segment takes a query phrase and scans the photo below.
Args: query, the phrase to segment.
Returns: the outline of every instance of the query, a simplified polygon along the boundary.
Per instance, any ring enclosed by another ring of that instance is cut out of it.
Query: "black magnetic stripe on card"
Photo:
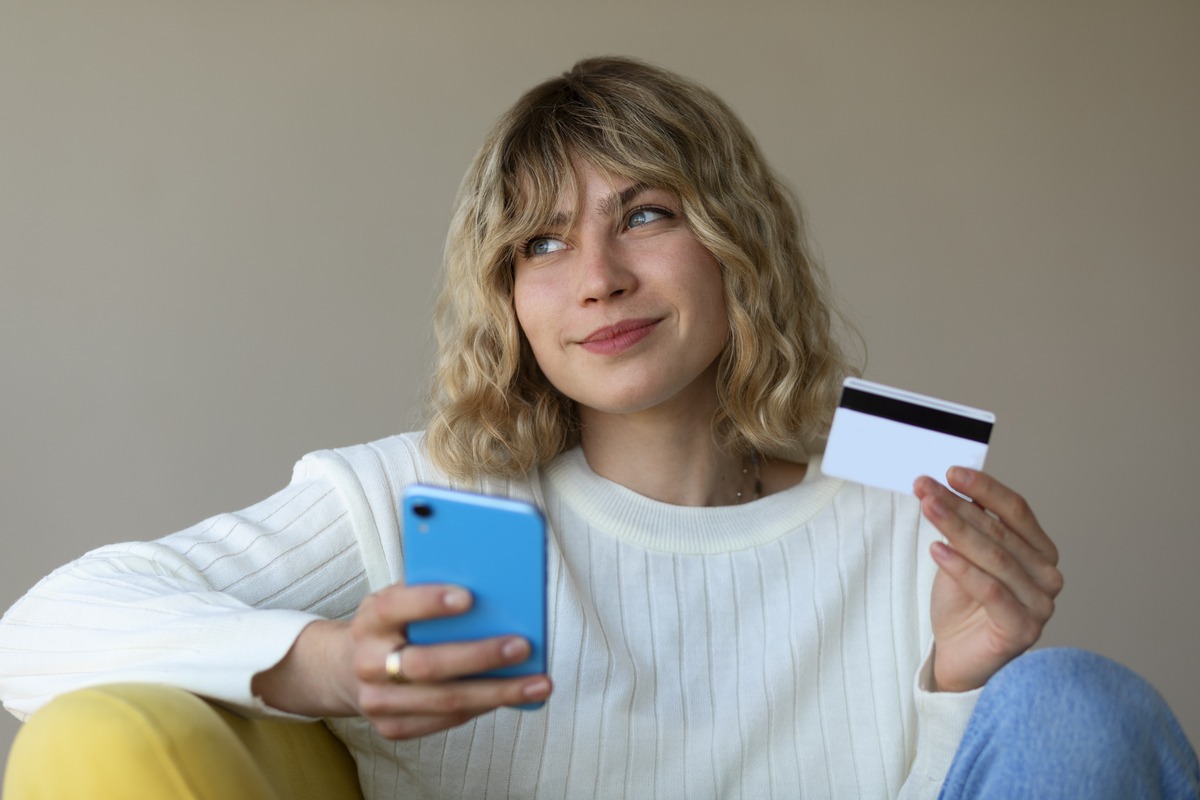
[[[840,407],[986,444],[989,440],[993,423],[926,406],[857,389],[848,386],[843,388]]]

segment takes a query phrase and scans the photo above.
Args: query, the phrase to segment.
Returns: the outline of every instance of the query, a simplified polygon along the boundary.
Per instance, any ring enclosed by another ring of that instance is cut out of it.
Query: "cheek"
[[[534,351],[535,355],[539,354],[549,334],[549,323],[554,316],[546,312],[549,306],[543,293],[526,281],[519,280],[514,284],[513,305],[518,325]]]

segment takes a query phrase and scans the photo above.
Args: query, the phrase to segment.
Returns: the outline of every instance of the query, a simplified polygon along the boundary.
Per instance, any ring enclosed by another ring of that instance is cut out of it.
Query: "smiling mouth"
[[[652,333],[661,320],[655,319],[624,320],[614,325],[598,329],[579,342],[580,346],[589,352],[602,355],[613,355],[627,350]]]

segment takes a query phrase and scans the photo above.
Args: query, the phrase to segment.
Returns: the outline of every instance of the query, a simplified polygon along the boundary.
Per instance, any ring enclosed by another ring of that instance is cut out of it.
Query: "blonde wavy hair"
[[[838,344],[823,271],[809,252],[799,207],[768,166],[752,137],[730,109],[710,91],[669,71],[632,59],[608,57],[583,60],[561,76],[534,87],[500,118],[483,143],[461,185],[445,251],[443,284],[436,311],[438,362],[433,377],[426,445],[435,462],[451,476],[518,475],[549,461],[579,441],[580,425],[575,405],[544,378],[517,321],[513,305],[513,259],[518,247],[552,217],[564,192],[574,197],[577,163],[586,161],[601,171],[675,192],[693,233],[721,264],[730,335],[718,365],[719,408],[712,423],[717,443],[733,452],[787,453],[826,432],[844,375],[855,372]]]

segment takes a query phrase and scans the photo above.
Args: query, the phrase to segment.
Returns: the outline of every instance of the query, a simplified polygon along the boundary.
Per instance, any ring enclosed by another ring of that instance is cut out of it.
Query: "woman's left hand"
[[[1064,581],[1057,567],[1059,553],[1022,497],[984,472],[955,467],[946,474],[951,487],[974,501],[969,503],[929,477],[919,478],[913,487],[926,517],[940,530],[948,542],[935,542],[930,550],[940,568],[935,576],[931,606],[932,625],[935,642],[934,677],[938,691],[961,692],[981,687],[996,671],[1035,643],[1054,610],[1054,600],[1061,590]]]

